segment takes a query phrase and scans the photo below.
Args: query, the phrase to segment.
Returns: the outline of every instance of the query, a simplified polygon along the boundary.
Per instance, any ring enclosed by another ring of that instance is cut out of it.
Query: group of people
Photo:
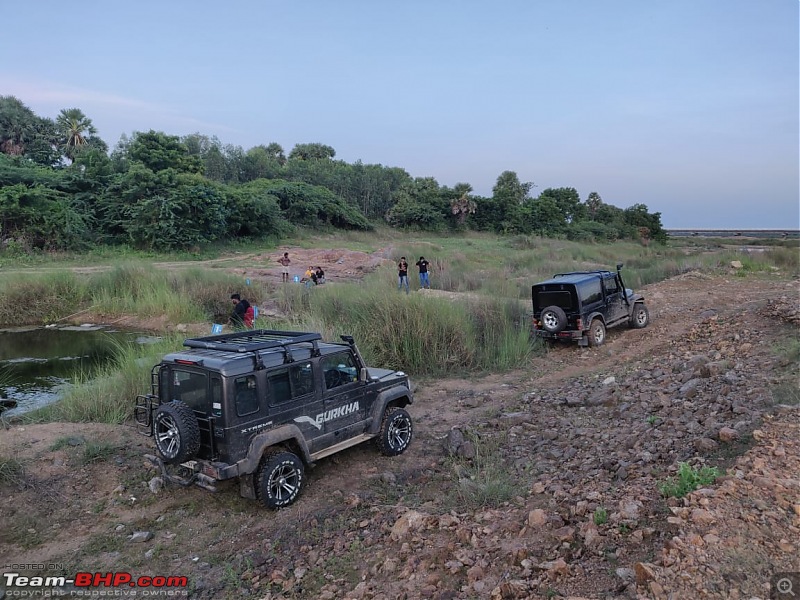
[[[315,267],[309,266],[305,273],[303,278],[300,281],[309,285],[313,284],[316,285],[325,283],[325,274],[320,266]],[[281,264],[282,278],[282,282],[286,283],[290,281],[290,269],[291,261],[289,257],[288,252],[284,252],[283,256],[278,259],[279,264]]]
[[[312,266],[309,266],[304,275],[303,279],[301,279],[301,282],[309,283],[316,285],[325,283],[325,274],[321,267],[317,266],[315,270]]]
[[[235,293],[230,296],[234,307],[228,322],[236,329],[253,329],[255,316],[254,308],[246,299],[242,299],[239,293]],[[307,285],[317,285],[325,283],[325,274],[321,266],[309,266],[301,280]],[[404,290],[408,294],[410,290],[408,275],[409,265],[405,256],[402,256],[398,264],[398,290]],[[421,255],[415,265],[419,271],[420,289],[430,289],[429,270],[429,262]],[[290,282],[290,266],[291,262],[288,252],[284,252],[283,256],[278,259],[282,270],[282,282]]]
[[[407,294],[409,293],[408,270],[409,266],[405,256],[402,256],[398,265],[398,290],[402,291],[404,287]],[[429,270],[429,262],[421,255],[419,259],[415,264],[419,270],[420,289],[430,289]]]

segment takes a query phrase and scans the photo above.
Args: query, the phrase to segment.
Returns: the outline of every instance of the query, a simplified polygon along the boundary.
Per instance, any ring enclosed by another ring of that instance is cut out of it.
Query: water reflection
[[[16,403],[16,407],[4,412],[3,416],[11,416],[35,409],[57,400],[80,373],[87,373],[109,361],[119,344],[146,343],[154,339],[144,336],[139,332],[124,331],[100,325],[79,326],[11,328],[0,330],[0,397]]]

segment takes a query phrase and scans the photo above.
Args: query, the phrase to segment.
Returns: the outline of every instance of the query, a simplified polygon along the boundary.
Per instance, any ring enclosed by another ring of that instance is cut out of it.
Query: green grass
[[[594,512],[593,517],[593,521],[595,525],[599,526],[605,524],[608,520],[608,515],[607,510],[603,507],[597,507]]]
[[[25,471],[23,464],[18,458],[14,457],[0,456],[0,485],[19,485],[23,482]]]
[[[500,437],[479,436],[469,433],[464,437],[473,443],[475,450],[474,459],[452,458],[454,484],[456,488],[453,498],[457,497],[460,505],[472,508],[491,507],[496,508],[511,500],[518,494],[518,490],[525,487],[506,462],[503,449],[504,438]]]
[[[678,476],[669,478],[664,482],[659,485],[659,490],[663,496],[681,498],[700,487],[713,483],[720,474],[718,468],[705,466],[698,469],[689,465],[688,463],[683,462],[679,463]]]

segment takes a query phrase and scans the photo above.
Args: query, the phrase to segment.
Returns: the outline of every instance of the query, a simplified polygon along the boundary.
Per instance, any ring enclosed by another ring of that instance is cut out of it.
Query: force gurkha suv
[[[618,264],[616,272],[606,270],[560,273],[548,280],[532,285],[533,323],[533,334],[546,340],[565,341],[577,340],[580,346],[599,346],[605,341],[606,329],[627,323],[631,328],[643,328],[648,325],[649,315],[642,296],[625,287],[621,274],[622,264]]]
[[[169,354],[151,371],[151,394],[136,397],[135,418],[140,432],[153,437],[158,455],[147,457],[161,468],[163,477],[186,486],[194,483],[214,492],[218,481],[239,477],[241,496],[258,499],[270,509],[288,505],[296,499],[304,482],[304,466],[372,438],[384,455],[400,455],[412,440],[412,420],[404,408],[414,400],[409,379],[404,372],[366,367],[351,336],[341,336],[344,343],[324,343],[318,333],[257,330],[184,340],[188,349]],[[180,465],[175,474],[165,465]]]

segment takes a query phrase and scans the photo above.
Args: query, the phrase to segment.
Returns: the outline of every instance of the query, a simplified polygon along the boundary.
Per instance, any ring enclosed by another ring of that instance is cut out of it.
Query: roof
[[[540,286],[550,284],[576,284],[602,277],[612,276],[616,274],[607,270],[597,270],[595,271],[574,272],[566,273],[560,273],[555,275],[550,279],[534,284],[536,286]]]
[[[187,339],[183,344],[189,348],[166,354],[161,362],[172,363],[180,361],[196,364],[207,370],[229,375],[251,372],[254,367],[254,358],[259,357],[265,367],[269,368],[292,362],[308,360],[315,355],[327,355],[349,349],[349,344],[320,342],[321,335],[298,332],[284,332],[265,330],[253,330],[221,335]]]

